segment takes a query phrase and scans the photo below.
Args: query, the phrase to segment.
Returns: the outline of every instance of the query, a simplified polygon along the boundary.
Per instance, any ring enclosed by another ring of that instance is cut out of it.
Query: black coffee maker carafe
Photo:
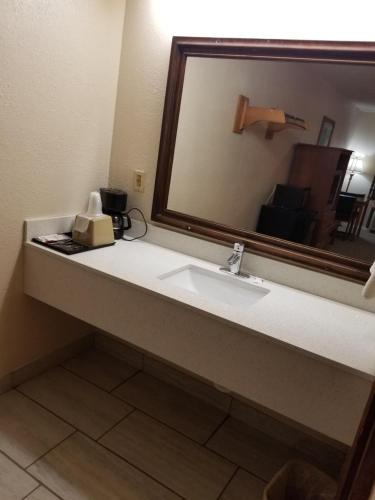
[[[115,239],[120,239],[124,236],[124,231],[131,228],[131,220],[128,214],[125,214],[127,202],[127,193],[124,191],[119,189],[105,188],[100,188],[100,192],[102,204],[102,210],[104,214],[111,216],[112,220],[114,235]]]

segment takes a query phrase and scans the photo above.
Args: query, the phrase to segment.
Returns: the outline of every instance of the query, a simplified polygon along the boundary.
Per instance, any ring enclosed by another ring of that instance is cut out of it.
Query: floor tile
[[[144,373],[139,373],[126,382],[112,393],[123,399],[132,405],[197,441],[201,443],[205,442],[225,418],[226,414],[222,411],[195,397],[171,385],[165,383],[151,376]]]
[[[95,442],[77,432],[29,468],[30,472],[64,500],[177,500],[178,497],[168,490]]]
[[[107,391],[111,391],[139,370],[118,359],[103,352],[95,350],[90,350],[63,363],[64,367],[90,382]]]
[[[30,476],[1,453],[0,454],[0,496],[1,500],[21,500],[37,487],[38,483]]]
[[[42,487],[37,488],[34,492],[27,496],[25,500],[60,500],[55,495],[48,490],[42,486]]]
[[[220,500],[262,500],[263,491],[267,483],[264,482],[256,478],[244,470],[240,469],[236,474],[226,489]]]
[[[16,391],[11,391],[0,396],[0,450],[15,461],[22,467],[26,467],[52,448],[74,431],[74,429],[23,395]]]
[[[272,439],[258,431],[251,428],[245,424],[230,417],[225,423],[209,441],[207,447],[215,451],[221,455],[236,463],[245,469],[264,480],[269,481],[276,472],[290,459],[297,458],[296,453],[285,445]]]
[[[21,385],[18,389],[22,392],[94,439],[99,437],[133,409],[130,406],[91,384],[74,375],[62,368],[55,368]]]
[[[216,500],[235,470],[235,466],[189,439],[142,413],[136,411],[129,416],[102,438],[100,442],[180,495],[189,500]]]

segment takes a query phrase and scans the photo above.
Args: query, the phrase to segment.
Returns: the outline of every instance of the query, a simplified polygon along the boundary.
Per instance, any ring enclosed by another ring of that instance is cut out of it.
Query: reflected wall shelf
[[[246,128],[258,122],[263,121],[268,122],[265,138],[268,139],[272,139],[275,133],[290,128],[304,130],[308,129],[305,120],[291,115],[278,108],[271,108],[250,106],[248,97],[241,95],[239,95],[233,129],[233,132],[241,134],[244,130]]]

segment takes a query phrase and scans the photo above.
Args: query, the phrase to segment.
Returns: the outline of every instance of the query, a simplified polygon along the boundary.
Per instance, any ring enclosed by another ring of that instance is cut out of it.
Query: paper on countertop
[[[37,238],[35,238],[41,242],[46,243],[52,243],[65,240],[69,240],[72,238],[71,237],[65,234],[52,234],[48,235],[40,236]]]

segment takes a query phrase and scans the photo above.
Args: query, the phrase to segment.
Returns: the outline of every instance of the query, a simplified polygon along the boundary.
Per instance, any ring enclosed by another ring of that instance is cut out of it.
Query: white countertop
[[[263,281],[262,286],[270,290],[269,294],[248,308],[226,305],[193,293],[160,280],[158,276],[186,265],[193,264],[218,273],[218,266],[208,262],[146,242],[139,240],[131,242],[119,241],[114,246],[70,256],[63,255],[31,242],[25,242],[29,248],[83,267],[89,271],[101,273],[112,279],[120,280],[128,285],[140,287],[146,291],[183,304],[247,330],[251,335],[258,334],[331,363],[370,379],[375,379],[375,315],[371,313],[268,281]]]

